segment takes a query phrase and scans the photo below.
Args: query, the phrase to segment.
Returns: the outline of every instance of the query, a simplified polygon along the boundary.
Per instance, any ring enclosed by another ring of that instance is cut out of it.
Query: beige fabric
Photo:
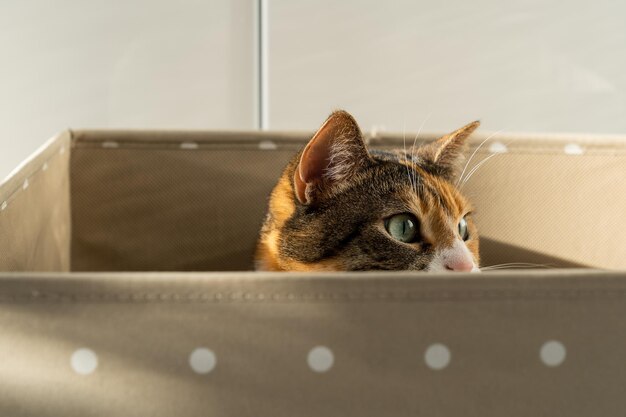
[[[620,139],[519,139],[508,145],[508,153],[492,158],[465,186],[476,206],[483,237],[482,254],[489,263],[513,261],[536,262],[560,266],[578,264],[622,269],[604,273],[588,269],[489,273],[478,276],[372,273],[316,275],[242,272],[121,273],[114,270],[237,270],[250,268],[253,248],[265,208],[266,197],[286,160],[305,142],[307,134],[115,132],[75,132],[72,138],[71,162],[61,150],[70,136],[63,135],[0,188],[0,201],[9,201],[0,215],[0,271],[69,270],[71,231],[71,269],[112,272],[34,273],[0,273],[0,415],[15,416],[286,416],[508,416],[563,415],[574,417],[622,415],[624,409],[626,310],[625,209],[623,193],[626,145]],[[211,349],[218,362],[208,375],[193,372],[189,357],[196,348]],[[332,351],[334,363],[326,373],[313,372],[306,361],[311,350],[323,345]],[[88,376],[76,373],[72,354],[86,347],[96,355],[97,365]],[[426,364],[427,350],[434,345],[452,354],[446,367],[435,371]],[[399,146],[401,136],[370,137],[372,146]],[[561,151],[570,140],[582,145],[583,155],[566,155]],[[542,362],[559,356],[558,347],[564,347],[564,361],[555,367]],[[71,228],[68,174],[71,178]]]
[[[258,229],[265,211],[267,196],[286,161],[305,143],[309,134],[197,132],[75,132],[71,160],[72,240],[72,266],[76,270],[249,270]],[[497,136],[478,151],[470,167],[489,155],[489,146],[506,144],[507,152],[489,159],[463,188],[475,203],[482,239],[483,265],[507,262],[531,262],[556,267],[580,265],[620,269],[626,268],[626,244],[622,236],[626,236],[626,196],[621,190],[626,182],[626,141],[622,138]],[[3,270],[67,270],[69,259],[67,248],[69,244],[67,154],[59,155],[60,143],[69,141],[66,133],[0,188],[0,204],[7,203],[0,217],[0,262]],[[369,138],[371,146],[396,147],[404,145],[400,135]],[[472,139],[472,151],[485,138],[479,134]],[[43,173],[43,163],[50,158],[49,170]],[[22,189],[26,179],[30,187]]]
[[[73,270],[241,270],[250,268],[257,235],[266,207],[267,196],[287,161],[309,138],[309,134],[166,132],[76,132],[72,156]],[[530,262],[555,267],[579,265],[620,269],[626,269],[626,220],[626,196],[622,190],[626,180],[626,141],[618,138],[533,137],[497,136],[479,151],[467,170],[486,157],[493,143],[507,146],[507,152],[491,158],[471,178],[463,188],[474,202],[483,242],[483,265],[509,262]],[[373,147],[403,147],[403,137],[389,135],[367,139]],[[471,153],[485,138],[479,134],[472,139]],[[580,150],[583,154],[566,154]]]
[[[266,208],[266,200],[285,163],[297,150],[301,144],[275,138],[264,140],[267,136],[252,134],[237,135],[190,133],[85,133],[75,134],[71,163],[73,221],[72,270],[239,270],[252,268],[252,253]]]
[[[0,416],[236,416],[240,417],[355,416],[510,416],[619,416],[626,407],[623,388],[626,384],[624,352],[626,329],[626,274],[573,271],[497,274],[458,278],[375,273],[319,276],[251,273],[175,274],[4,275],[0,280]],[[78,348],[89,348],[97,355],[98,365],[91,375],[79,375],[72,370],[69,359]],[[313,373],[306,362],[310,350],[322,344],[334,352],[334,365],[325,373]],[[209,374],[195,374],[189,366],[190,353],[200,346],[212,350],[218,362]],[[452,354],[447,368],[432,371],[425,363],[425,353],[432,344],[444,344]],[[558,367],[547,367],[539,357],[542,346],[553,339],[564,345],[566,352],[564,362]]]
[[[70,263],[70,231],[69,160],[69,133],[65,133],[52,140],[0,186],[0,271],[69,271]]]

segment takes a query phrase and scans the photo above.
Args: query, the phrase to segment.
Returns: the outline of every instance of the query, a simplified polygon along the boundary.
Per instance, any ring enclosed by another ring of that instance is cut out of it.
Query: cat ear
[[[310,204],[324,195],[325,192],[347,180],[359,170],[371,161],[358,125],[352,116],[344,111],[334,111],[315,134],[304,149],[294,173],[294,188],[296,196],[301,203]]]
[[[449,180],[455,179],[460,173],[464,159],[464,154],[467,148],[466,140],[480,125],[480,121],[474,121],[455,131],[440,138],[434,142],[420,148],[419,152],[429,166],[430,171]]]

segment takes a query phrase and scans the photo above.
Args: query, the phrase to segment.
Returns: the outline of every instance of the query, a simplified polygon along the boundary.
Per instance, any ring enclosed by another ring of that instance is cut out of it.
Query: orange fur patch
[[[284,222],[292,216],[295,209],[294,196],[291,187],[290,180],[283,175],[272,192],[270,200],[270,212],[272,215],[275,228],[281,228]]]

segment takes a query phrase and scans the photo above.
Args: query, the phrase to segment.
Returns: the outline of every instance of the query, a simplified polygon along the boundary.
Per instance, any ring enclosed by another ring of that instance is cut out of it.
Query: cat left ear
[[[296,196],[301,203],[310,204],[322,198],[331,190],[347,180],[371,160],[367,150],[357,123],[351,115],[343,110],[332,113],[322,126],[315,134],[301,153],[300,159],[294,173],[294,188]]]
[[[434,142],[425,146],[420,149],[420,154],[429,164],[431,169],[436,175],[440,175],[449,180],[457,178],[460,173],[464,159],[464,154],[467,147],[466,140],[480,125],[480,121],[474,121],[455,131],[442,137]]]

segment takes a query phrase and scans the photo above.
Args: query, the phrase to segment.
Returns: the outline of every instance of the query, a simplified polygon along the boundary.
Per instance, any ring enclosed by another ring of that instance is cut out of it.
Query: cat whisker
[[[462,188],[469,180],[472,175],[485,163],[490,159],[495,156],[497,155],[501,155],[503,153],[498,152],[494,152],[473,167],[463,180],[459,188]],[[505,146],[508,146],[514,140],[512,139],[505,143]]]
[[[497,264],[499,265],[495,265],[483,267],[480,269],[494,269],[499,268],[518,267],[536,267],[541,265],[537,265],[513,264]]]
[[[414,183],[414,179],[411,174],[410,169],[408,165],[408,158],[407,160],[406,169],[408,178],[410,183],[413,190],[416,190],[416,184]],[[405,157],[406,158],[407,158],[406,143],[406,122],[403,122],[403,149]]]
[[[416,142],[423,128],[432,115],[432,112],[428,114],[428,115],[421,124],[415,137],[414,140],[412,147],[412,158],[413,160],[414,149],[415,151]]]
[[[503,271],[510,271],[516,269],[533,269],[535,268],[525,267],[504,267],[502,268],[482,269],[479,270],[482,272],[486,272]]]
[[[464,167],[460,175],[456,185],[457,187],[459,184],[463,180],[463,176],[469,165],[476,154],[481,148],[485,143],[503,131],[505,129],[500,129],[487,137],[486,139],[481,142],[471,155]]]
[[[503,269],[524,268],[543,268],[550,269],[555,267],[551,265],[542,264],[528,263],[518,262],[520,263],[506,263],[493,265],[479,268],[482,271],[499,270]]]
[[[415,165],[415,156],[416,142],[423,128],[432,115],[432,112],[428,114],[428,115],[423,121],[420,126],[416,135],[415,136],[413,144],[411,150],[411,163]],[[419,193],[418,192],[417,187],[417,173],[413,169],[414,185],[415,185],[414,190],[415,194]]]
[[[496,156],[501,155],[501,153],[493,153],[487,157],[480,162],[470,170],[468,174],[459,187],[460,188],[461,188],[466,184],[476,171],[490,159]]]

